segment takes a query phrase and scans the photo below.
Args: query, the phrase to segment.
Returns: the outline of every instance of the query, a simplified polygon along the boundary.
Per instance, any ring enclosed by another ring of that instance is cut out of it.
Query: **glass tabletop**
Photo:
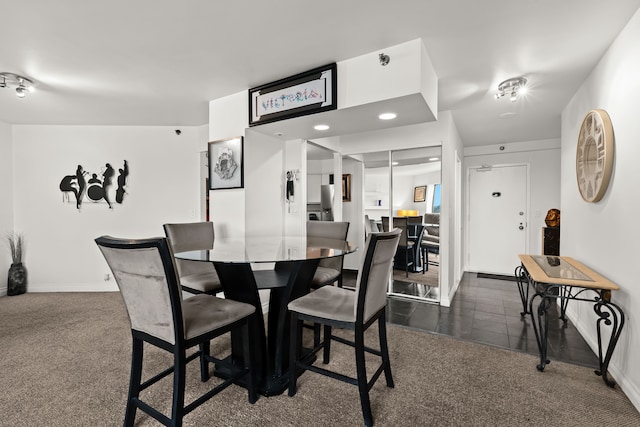
[[[176,258],[181,259],[204,261],[213,261],[227,263],[264,263],[329,258],[348,254],[357,251],[357,246],[344,240],[301,236],[261,236],[257,237],[233,238],[222,238],[216,237],[212,249],[175,253]]]
[[[576,268],[559,257],[557,256],[546,256],[532,255],[531,257],[542,269],[547,276],[551,278],[569,279],[587,281],[593,281],[593,280]]]

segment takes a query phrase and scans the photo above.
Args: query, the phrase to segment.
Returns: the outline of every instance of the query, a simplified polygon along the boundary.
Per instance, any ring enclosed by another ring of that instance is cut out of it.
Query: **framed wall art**
[[[426,191],[427,187],[425,186],[418,186],[414,188],[414,202],[425,202],[426,200]]]
[[[249,125],[253,126],[336,109],[337,105],[337,88],[336,63],[326,65],[277,81],[249,89]]]
[[[208,147],[209,175],[209,188],[212,190],[244,188],[244,179],[243,137],[239,136],[233,138],[209,142]]]
[[[342,177],[342,200],[350,202],[351,200],[351,174],[343,174]]]

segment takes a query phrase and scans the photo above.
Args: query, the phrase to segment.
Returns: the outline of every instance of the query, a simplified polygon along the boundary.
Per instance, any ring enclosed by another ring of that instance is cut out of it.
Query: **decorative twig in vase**
[[[7,236],[8,241],[12,258],[12,264],[18,264],[22,262],[23,244],[23,238],[22,234],[18,233],[9,233]]]

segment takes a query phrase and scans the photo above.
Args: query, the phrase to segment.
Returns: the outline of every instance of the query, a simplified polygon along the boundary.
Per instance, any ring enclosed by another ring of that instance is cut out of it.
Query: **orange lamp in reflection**
[[[397,215],[400,217],[406,217],[415,216],[419,216],[418,210],[402,210],[402,209],[397,211]]]

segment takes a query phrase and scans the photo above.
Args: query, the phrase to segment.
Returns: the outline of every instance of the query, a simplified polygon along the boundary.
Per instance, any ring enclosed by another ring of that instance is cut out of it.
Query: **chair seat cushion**
[[[219,279],[215,271],[202,273],[186,275],[180,277],[181,285],[190,288],[206,293],[209,293],[213,291],[222,291],[222,287]]]
[[[249,304],[227,299],[218,298],[214,296],[205,294],[199,294],[182,301],[185,339],[192,339],[216,329],[226,326],[242,318],[250,315],[255,312],[255,307]]]
[[[439,236],[435,236],[426,234],[424,234],[422,238],[422,244],[429,243],[438,243],[439,245]]]
[[[311,287],[317,287],[322,285],[331,283],[337,280],[340,275],[340,271],[330,268],[318,266],[312,280]]]
[[[312,316],[352,323],[355,322],[355,305],[356,293],[350,290],[333,286],[325,286],[293,301],[288,304],[288,309],[300,313]]]

